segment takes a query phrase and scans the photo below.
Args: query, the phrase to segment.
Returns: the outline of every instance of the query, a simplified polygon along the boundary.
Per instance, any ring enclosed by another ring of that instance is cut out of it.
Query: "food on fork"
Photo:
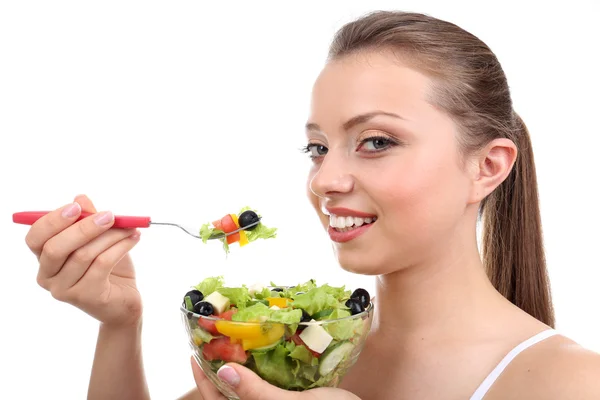
[[[203,225],[200,230],[200,236],[204,243],[216,236],[223,235],[219,240],[223,243],[223,247],[226,253],[229,253],[229,245],[237,242],[242,247],[258,239],[276,238],[276,234],[277,228],[268,228],[261,221],[261,216],[254,210],[249,207],[245,207],[237,214],[227,214],[220,219]],[[239,231],[232,234],[229,233]]]

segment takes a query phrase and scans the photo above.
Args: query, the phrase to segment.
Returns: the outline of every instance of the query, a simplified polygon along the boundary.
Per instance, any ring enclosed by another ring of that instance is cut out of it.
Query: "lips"
[[[366,218],[376,218],[376,215],[346,208],[338,207],[325,207],[323,210],[324,214],[329,215],[333,214],[337,216],[342,216],[346,217],[346,216]]]
[[[367,231],[377,219],[376,215],[359,211],[346,208],[341,208],[328,208],[324,209],[324,213],[329,215],[330,219],[328,232],[332,240],[336,242],[347,242],[354,239]]]

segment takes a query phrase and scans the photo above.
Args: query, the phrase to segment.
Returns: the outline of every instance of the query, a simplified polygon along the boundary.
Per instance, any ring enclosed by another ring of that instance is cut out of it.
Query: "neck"
[[[396,272],[380,276],[376,279],[376,311],[374,325],[378,331],[385,335],[388,331],[396,340],[399,336],[405,338],[413,336],[426,337],[442,336],[447,337],[464,335],[465,329],[476,329],[492,316],[490,310],[500,310],[507,305],[506,301],[492,286],[484,270],[477,247],[476,238],[458,243],[450,242],[422,264],[410,266]]]

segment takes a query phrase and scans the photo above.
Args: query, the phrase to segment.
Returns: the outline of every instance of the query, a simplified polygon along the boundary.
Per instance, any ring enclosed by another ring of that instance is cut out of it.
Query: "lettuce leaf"
[[[224,284],[224,276],[218,276],[216,277],[210,277],[205,279],[194,287],[202,293],[205,297],[209,295],[218,289],[222,288]]]
[[[263,378],[270,383],[286,388],[292,386],[295,380],[295,376],[292,372],[292,360],[288,358],[289,350],[283,345],[278,345],[274,350],[266,353],[253,353],[253,357],[258,371]]]
[[[247,307],[240,310],[231,316],[233,321],[242,322],[255,321],[260,320],[261,317],[266,317],[268,318],[273,310],[270,310],[269,307],[262,303],[257,303]]]
[[[312,315],[320,311],[331,308],[332,309],[343,307],[343,303],[340,302],[332,292],[337,294],[339,292],[326,285],[320,287],[316,287],[306,292],[306,293],[294,296],[293,302],[293,306],[299,308],[304,309],[308,314]]]
[[[261,292],[258,292],[254,294],[254,297],[259,300],[263,300],[265,299],[273,296],[271,290],[268,288],[263,288]]]
[[[258,239],[263,239],[276,238],[277,228],[269,228],[265,226],[261,221],[253,230],[246,230],[246,235],[249,242],[252,242]],[[241,209],[238,215],[240,215],[245,211],[252,211],[256,213],[260,219],[262,217],[258,211],[247,206]]]
[[[252,242],[258,239],[264,239],[275,238],[277,235],[277,228],[270,228],[266,227],[263,223],[259,223],[253,230],[246,230],[246,235],[249,242]]]
[[[221,230],[219,230],[212,227],[211,224],[206,223],[201,226],[200,231],[200,235],[203,242],[203,243],[207,243],[208,239],[212,236],[217,236],[225,233]]]
[[[297,309],[285,308],[278,310],[274,310],[262,303],[257,303],[239,310],[237,313],[233,314],[232,319],[233,321],[242,322],[255,321],[263,319],[267,321],[286,324],[298,324],[302,317],[302,311]]]
[[[201,342],[207,343],[211,342],[214,338],[210,333],[200,328],[196,328],[192,330],[192,335],[195,339],[197,338],[201,340]]]
[[[287,324],[297,324],[301,321],[302,317],[302,311],[299,309],[285,308],[278,310],[272,310],[268,320],[272,322],[277,322]]]
[[[341,321],[331,322],[323,325],[324,329],[336,340],[340,341],[347,340],[362,332],[363,320],[359,318],[354,318]],[[327,319],[339,319],[351,316],[350,310],[342,309],[335,309]]]
[[[292,359],[296,359],[306,364],[311,366],[315,366],[319,364],[318,358],[314,357],[308,349],[303,345],[296,345],[291,349],[288,345],[288,350],[290,350],[290,354],[289,355]],[[294,344],[293,341],[289,343]]]
[[[217,290],[220,294],[228,298],[233,306],[234,304],[238,310],[243,309],[247,306],[247,303],[251,300],[251,296],[249,295],[247,287],[245,285],[239,288],[222,287]]]

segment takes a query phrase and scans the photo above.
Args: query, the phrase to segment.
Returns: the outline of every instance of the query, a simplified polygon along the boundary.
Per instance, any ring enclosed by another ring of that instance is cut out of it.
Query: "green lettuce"
[[[319,364],[318,358],[314,357],[310,351],[303,345],[297,345],[293,342],[289,342],[287,347],[290,352],[289,356],[293,359],[297,359],[305,364],[312,366],[315,366]]]
[[[232,320],[239,322],[245,322],[255,320],[259,320],[263,317],[269,317],[272,311],[269,307],[262,303],[257,303],[242,309],[232,315]]]
[[[255,226],[253,230],[246,230],[246,235],[249,242],[252,242],[258,239],[264,239],[275,238],[277,233],[277,228],[269,228],[265,226],[261,221],[259,224]],[[258,211],[246,206],[241,209],[238,215],[240,215],[245,211],[252,211],[256,213],[259,218],[263,218]]]
[[[278,310],[274,310],[262,303],[257,303],[239,310],[237,313],[233,314],[232,319],[234,321],[241,322],[245,322],[262,319],[266,321],[287,324],[298,324],[302,317],[302,311],[297,309],[287,308]]]
[[[256,369],[265,380],[273,384],[275,384],[287,389],[306,389],[314,384],[318,368],[318,359],[316,359],[309,364],[300,361],[296,356],[302,356],[302,350],[296,350],[295,345],[291,342],[286,343],[282,343],[272,350],[267,352],[252,352],[253,357]]]
[[[224,276],[219,276],[215,277],[210,277],[205,279],[200,283],[193,287],[200,291],[205,297],[216,291],[218,289],[222,288],[224,284]]]
[[[193,311],[193,305],[190,296],[185,296],[184,300],[185,302],[186,309],[189,311]]]
[[[333,288],[327,285],[322,285],[324,286],[312,288],[303,294],[293,296],[293,306],[299,308],[304,309],[308,314],[312,315],[326,309],[336,309],[345,306],[337,299],[344,295],[343,289],[339,288]]]
[[[293,365],[291,359],[287,357],[289,354],[289,350],[283,345],[278,345],[274,350],[266,353],[260,352],[256,352],[252,354],[256,365],[256,369],[265,380],[272,384],[278,385],[281,387],[288,388],[292,386],[295,380],[295,376],[292,372]]]
[[[254,297],[259,300],[263,300],[273,296],[273,294],[269,288],[263,288],[261,292],[258,292],[254,294]]]
[[[200,328],[194,328],[192,332],[192,336],[195,338],[199,338],[202,342],[207,343],[208,343],[214,339],[214,337],[208,332]]]
[[[353,318],[329,323],[323,325],[324,329],[336,340],[340,341],[347,340],[362,332],[363,322],[362,318]],[[332,320],[350,317],[351,313],[345,309],[335,309],[327,318]]]
[[[251,300],[251,296],[249,295],[247,287],[245,285],[239,288],[222,287],[217,290],[220,294],[228,298],[229,298],[231,304],[238,308],[238,309],[242,309],[246,307],[247,303]]]
[[[291,297],[294,297],[296,293],[300,292],[304,292],[305,293],[317,287],[316,282],[314,279],[312,279],[306,282],[290,288],[286,291],[291,294]]]
[[[272,312],[268,320],[272,322],[277,322],[285,324],[297,324],[301,321],[302,315],[302,310],[298,309],[286,308],[278,310],[271,310]]]

